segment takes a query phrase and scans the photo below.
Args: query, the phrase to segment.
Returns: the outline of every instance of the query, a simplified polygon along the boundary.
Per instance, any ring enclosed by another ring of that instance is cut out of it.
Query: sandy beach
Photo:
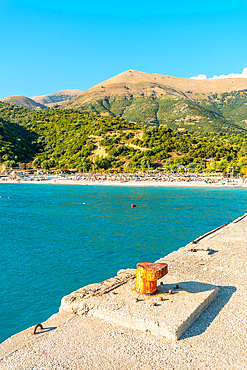
[[[233,178],[229,179],[221,177],[211,177],[193,176],[189,177],[169,175],[158,176],[136,175],[138,176],[121,174],[116,175],[94,174],[87,175],[59,176],[61,175],[53,176],[43,174],[42,175],[24,176],[15,176],[15,178],[8,176],[2,176],[0,179],[0,183],[17,184],[15,183],[55,185],[73,185],[96,186],[124,186],[147,187],[202,187],[217,188],[221,187],[228,188],[247,188],[247,179],[243,180],[242,178],[235,179]]]

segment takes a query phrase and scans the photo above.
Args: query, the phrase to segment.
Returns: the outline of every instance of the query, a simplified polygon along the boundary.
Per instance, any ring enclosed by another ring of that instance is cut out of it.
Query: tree
[[[102,158],[97,157],[95,161],[95,165],[97,169],[103,169],[105,170],[109,168],[110,167],[110,163],[108,159],[106,158],[100,157]]]
[[[85,159],[83,158],[77,167],[78,171],[81,172],[87,172],[91,170],[92,166],[92,161],[91,163],[90,159]]]
[[[195,172],[198,172],[196,173],[201,172],[202,172],[202,168],[201,165],[198,164],[195,168]]]
[[[149,170],[151,163],[151,161],[149,157],[145,156],[141,159],[141,162],[142,172],[145,171],[143,170],[148,168],[148,170]]]
[[[48,167],[51,168],[55,166],[55,162],[53,158],[50,158],[48,161]]]
[[[4,163],[5,165],[5,166],[10,168],[15,167],[16,163],[14,160],[8,160]]]
[[[38,158],[34,159],[34,161],[32,163],[33,167],[36,168],[40,167],[41,163],[40,158]]]
[[[48,170],[49,168],[49,164],[48,160],[43,160],[45,161],[41,162],[41,169],[43,169]]]

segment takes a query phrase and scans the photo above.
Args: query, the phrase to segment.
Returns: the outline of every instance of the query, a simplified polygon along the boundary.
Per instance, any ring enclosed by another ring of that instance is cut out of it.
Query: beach
[[[103,185],[108,186],[142,186],[153,187],[151,186],[160,187],[206,187],[215,188],[219,187],[230,188],[237,188],[235,187],[247,188],[247,179],[237,178],[225,178],[221,176],[216,177],[214,176],[205,176],[195,175],[179,176],[179,174],[160,174],[152,175],[140,174],[136,175],[130,174],[92,174],[94,173],[86,174],[60,175],[45,174],[43,173],[36,175],[26,175],[25,173],[21,175],[15,173],[11,175],[2,175],[0,178],[0,183],[18,183],[33,184],[70,185],[74,185],[99,186]]]

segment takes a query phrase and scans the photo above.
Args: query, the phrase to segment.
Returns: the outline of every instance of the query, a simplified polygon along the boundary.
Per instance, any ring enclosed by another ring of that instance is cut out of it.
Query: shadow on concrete
[[[36,332],[35,335],[37,335],[45,333],[56,329],[58,327],[46,327],[48,328],[44,328],[41,330]]]
[[[217,286],[210,284],[193,281],[189,281],[187,282],[177,282],[173,284],[167,284],[159,285],[157,288],[156,294],[166,293],[171,290],[174,294],[178,292],[184,291],[190,293],[196,293],[208,291],[217,288]]]
[[[199,335],[206,331],[206,330],[210,325],[223,308],[228,302],[234,293],[237,289],[233,286],[218,286],[219,291],[217,296],[211,303],[191,325],[181,337],[180,340],[181,340]],[[180,283],[183,284],[190,284],[191,282],[187,283]],[[202,284],[205,285],[210,285],[208,284]]]
[[[218,253],[218,250],[212,250],[214,249],[210,250],[209,256],[210,255],[214,255],[212,254]]]

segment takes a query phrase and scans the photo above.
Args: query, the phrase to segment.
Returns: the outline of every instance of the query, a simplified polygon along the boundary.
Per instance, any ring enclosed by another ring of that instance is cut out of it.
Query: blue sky
[[[187,78],[201,74],[205,75],[209,78],[215,75],[227,75],[231,73],[241,73],[247,65],[247,0],[225,1],[220,0],[182,1],[143,1],[125,0],[123,3],[111,0],[106,1],[60,0],[0,0],[0,98],[12,95],[22,95],[31,96],[51,93],[64,89],[78,89],[85,90],[102,81],[126,70],[133,69],[151,73],[157,73]]]

